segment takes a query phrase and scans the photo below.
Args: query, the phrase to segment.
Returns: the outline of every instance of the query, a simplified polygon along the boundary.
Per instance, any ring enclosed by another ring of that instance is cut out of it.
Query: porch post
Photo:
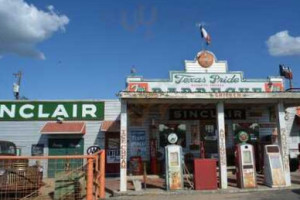
[[[288,137],[286,129],[285,114],[285,110],[283,102],[279,102],[277,105],[277,113],[278,127],[279,135],[278,140],[281,152],[283,164],[286,186],[291,186],[290,168],[289,165],[289,149],[287,141]]]
[[[227,168],[226,153],[225,134],[225,128],[224,109],[224,103],[222,102],[218,102],[217,105],[216,109],[217,111],[217,127],[218,139],[218,143],[219,163],[219,168],[220,184],[220,188],[222,189],[226,189],[227,187]]]
[[[121,106],[120,125],[120,149],[120,191],[123,192],[127,191],[127,102],[123,100],[121,100]]]

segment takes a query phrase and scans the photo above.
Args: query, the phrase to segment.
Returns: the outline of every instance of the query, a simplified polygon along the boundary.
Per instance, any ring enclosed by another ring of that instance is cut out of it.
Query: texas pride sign
[[[283,91],[283,81],[280,77],[270,81],[270,79],[244,79],[241,72],[221,73],[202,73],[180,72],[170,72],[170,80],[143,80],[141,77],[139,80],[136,78],[131,79],[127,79],[127,91],[132,92],[183,92],[187,93],[196,92],[210,92],[214,93],[219,92],[276,92]]]

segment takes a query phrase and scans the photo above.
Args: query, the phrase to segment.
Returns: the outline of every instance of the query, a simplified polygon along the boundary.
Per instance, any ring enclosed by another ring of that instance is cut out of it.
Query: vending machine
[[[265,146],[264,163],[264,170],[265,184],[270,187],[285,187],[286,185],[283,168],[282,159],[280,152],[279,146],[277,145],[267,145]]]
[[[236,169],[237,173],[236,174],[238,187],[243,188],[253,188],[257,187],[256,174],[255,164],[254,153],[254,149],[252,145],[246,143],[236,144],[236,160],[235,165],[236,163]]]
[[[184,188],[183,173],[183,164],[182,147],[178,145],[175,144],[177,140],[177,138],[176,134],[171,133],[168,137],[168,141],[172,144],[166,146],[165,149],[166,172],[166,186],[167,190],[175,190],[182,189]]]

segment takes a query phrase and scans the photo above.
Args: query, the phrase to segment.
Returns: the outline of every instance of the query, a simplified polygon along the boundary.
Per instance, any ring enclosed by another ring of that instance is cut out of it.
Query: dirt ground
[[[165,194],[167,195],[162,194],[154,195],[132,196],[114,197],[109,199],[130,200],[184,200],[236,200],[240,199],[247,200],[299,200],[300,198],[300,189],[296,189],[298,190],[288,190],[272,191],[258,192],[244,193],[222,194],[203,194],[199,193],[183,194]]]

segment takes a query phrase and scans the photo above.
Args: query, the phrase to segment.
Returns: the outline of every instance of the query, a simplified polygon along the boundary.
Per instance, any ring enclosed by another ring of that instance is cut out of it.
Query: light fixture
[[[63,117],[58,117],[56,118],[57,122],[58,123],[63,123],[64,119]]]

